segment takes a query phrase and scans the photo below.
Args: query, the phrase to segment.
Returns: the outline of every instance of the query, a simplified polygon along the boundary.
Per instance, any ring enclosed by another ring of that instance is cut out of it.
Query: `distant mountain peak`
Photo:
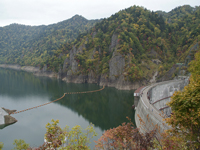
[[[75,15],[70,19],[83,19],[88,20],[86,18],[81,15],[75,14],[77,15]]]

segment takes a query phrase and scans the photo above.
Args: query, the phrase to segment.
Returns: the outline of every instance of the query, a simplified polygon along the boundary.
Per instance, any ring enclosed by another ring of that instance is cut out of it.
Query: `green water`
[[[92,93],[83,94],[67,95],[61,100],[51,104],[24,112],[17,114],[11,115],[19,121],[0,130],[0,142],[4,142],[4,149],[9,150],[13,148],[12,142],[16,139],[23,139],[33,147],[42,145],[44,139],[44,135],[46,131],[45,125],[53,119],[59,119],[59,125],[63,128],[67,125],[71,127],[79,125],[85,129],[92,122],[98,135],[94,140],[97,140],[105,130],[116,127],[122,123],[127,121],[126,116],[127,116],[134,120],[134,111],[130,108],[134,102],[133,91],[121,91],[114,88],[106,88],[103,91]],[[96,90],[101,88],[103,88],[95,84],[80,84],[66,83],[60,80],[41,77],[36,77],[29,73],[25,72],[6,69],[0,69],[0,107],[4,107],[10,109],[22,110],[45,103],[52,101],[62,96],[66,92],[76,92]],[[94,142],[92,142],[91,147],[94,147]]]

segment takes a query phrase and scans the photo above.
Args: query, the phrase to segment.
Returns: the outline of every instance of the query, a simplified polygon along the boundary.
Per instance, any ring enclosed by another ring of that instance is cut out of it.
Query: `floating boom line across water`
[[[92,93],[96,92],[101,91],[106,87],[104,85],[103,88],[96,90],[91,91],[77,92],[72,92],[64,93],[63,96],[55,100],[51,101],[47,103],[46,103],[33,107],[19,111],[17,111],[9,114],[15,114],[30,110],[36,108],[47,105],[48,104],[58,101],[64,98],[66,94],[67,95],[74,94],[79,94]]]

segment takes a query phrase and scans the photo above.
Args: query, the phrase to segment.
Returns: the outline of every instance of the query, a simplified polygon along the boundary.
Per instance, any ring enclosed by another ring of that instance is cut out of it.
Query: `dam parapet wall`
[[[172,80],[153,84],[144,88],[140,91],[138,105],[137,103],[135,114],[135,122],[137,127],[141,129],[139,130],[143,133],[153,130],[155,128],[157,128],[157,136],[159,139],[160,135],[160,134],[164,132],[164,130],[170,129],[170,126],[169,126],[164,122],[164,118],[170,117],[171,112],[171,108],[166,104],[170,101],[170,98],[173,94],[176,91],[183,90],[184,88],[188,83],[189,76],[185,78],[180,80]]]

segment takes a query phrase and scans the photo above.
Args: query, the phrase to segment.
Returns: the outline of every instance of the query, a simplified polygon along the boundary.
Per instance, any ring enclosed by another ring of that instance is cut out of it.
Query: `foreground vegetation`
[[[167,123],[172,126],[172,129],[166,132],[165,137],[164,143],[168,145],[165,146],[169,146],[173,145],[174,149],[180,148],[178,149],[200,149],[200,119],[199,121],[200,115],[200,52],[197,52],[195,56],[195,60],[190,63],[190,66],[189,71],[191,72],[190,83],[186,86],[185,87],[183,91],[181,91],[175,92],[169,104],[169,105],[172,109],[173,114],[172,114],[170,118],[166,119]]]

